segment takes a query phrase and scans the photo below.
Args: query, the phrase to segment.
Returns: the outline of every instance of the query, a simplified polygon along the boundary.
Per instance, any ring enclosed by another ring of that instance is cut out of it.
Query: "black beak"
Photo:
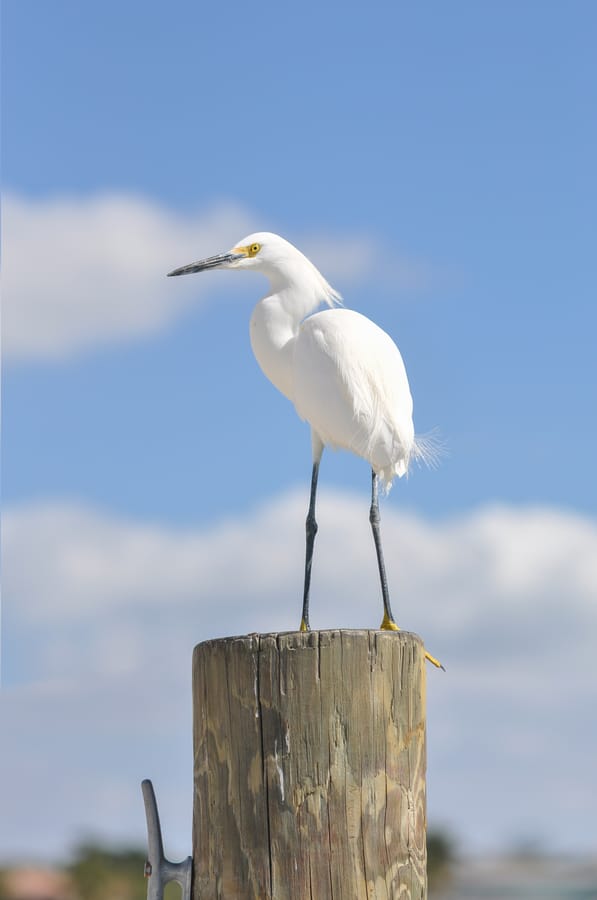
[[[244,255],[231,252],[225,252],[178,268],[168,273],[168,277],[194,273],[206,270],[225,266],[229,263],[241,258]]]

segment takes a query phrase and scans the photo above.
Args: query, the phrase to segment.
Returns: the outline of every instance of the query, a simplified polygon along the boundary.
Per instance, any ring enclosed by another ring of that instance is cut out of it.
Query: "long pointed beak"
[[[206,270],[220,267],[224,267],[228,264],[243,257],[243,254],[236,253],[228,251],[178,268],[168,273],[168,277],[194,273]]]

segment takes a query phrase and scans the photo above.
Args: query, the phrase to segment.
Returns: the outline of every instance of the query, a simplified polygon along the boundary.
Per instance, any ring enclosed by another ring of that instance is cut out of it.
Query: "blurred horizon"
[[[3,77],[3,517],[2,716],[0,861],[34,853],[41,859],[62,858],[83,834],[111,843],[144,841],[140,779],[153,778],[172,858],[184,857],[190,848],[192,776],[190,665],[193,645],[216,635],[298,628],[310,466],[309,428],[260,373],[249,344],[249,313],[267,287],[264,278],[226,272],[167,280],[173,267],[230,247],[252,230],[277,230],[304,251],[351,306],[373,319],[395,339],[407,365],[419,434],[437,429],[448,450],[437,470],[417,468],[384,499],[380,515],[393,607],[400,627],[420,633],[447,673],[428,672],[428,819],[473,855],[495,855],[534,841],[552,855],[597,853],[594,821],[596,708],[597,494],[591,484],[596,433],[595,282],[597,7],[587,0],[568,6],[506,1],[492,8],[466,0],[417,8],[376,0],[366,10],[339,3],[248,7],[108,0],[96,8],[70,1],[5,0],[2,9]],[[322,460],[312,599],[312,628],[377,627],[382,611],[368,519],[368,465],[347,454],[326,452]]]
[[[556,857],[543,855],[538,848],[522,847],[505,855],[476,858],[461,857],[447,834],[431,829],[428,841],[428,869],[429,897],[433,900],[461,900],[466,897],[520,900],[527,898],[552,896],[562,900],[578,900],[592,896],[597,888],[597,860],[593,857]],[[107,896],[117,896],[124,900],[143,900],[147,891],[143,875],[146,853],[143,848],[124,845],[113,847],[88,840],[74,849],[69,861],[59,866],[28,865],[0,867],[0,900],[87,900],[95,900]],[[176,887],[168,885],[165,892],[165,900],[174,900],[180,894]]]

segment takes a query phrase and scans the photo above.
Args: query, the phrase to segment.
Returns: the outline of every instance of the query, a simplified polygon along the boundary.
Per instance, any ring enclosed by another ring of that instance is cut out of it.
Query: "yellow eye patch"
[[[250,258],[254,257],[260,252],[261,248],[261,244],[257,243],[252,244],[247,246],[239,247],[235,248],[233,252],[241,254]]]

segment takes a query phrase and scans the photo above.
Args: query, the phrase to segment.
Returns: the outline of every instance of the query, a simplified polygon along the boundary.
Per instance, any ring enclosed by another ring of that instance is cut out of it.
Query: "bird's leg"
[[[312,560],[315,536],[317,532],[318,528],[315,516],[315,506],[318,476],[319,466],[320,459],[315,459],[313,463],[311,483],[310,501],[306,523],[306,553],[302,615],[300,627],[301,631],[310,631],[309,616],[309,599],[311,576]]]
[[[382,548],[381,544],[380,525],[380,518],[378,496],[378,477],[374,470],[372,470],[372,494],[369,518],[373,534],[378,564],[381,586],[384,611],[383,619],[380,628],[386,630],[400,630],[394,620],[390,606],[389,593]]]
[[[372,529],[376,551],[383,598],[384,614],[380,628],[384,630],[400,630],[393,617],[390,604],[389,593],[381,543],[380,526],[380,518],[378,496],[378,477],[372,469],[372,497],[369,517]],[[443,665],[433,656],[425,651],[425,658],[435,666],[444,670]]]

